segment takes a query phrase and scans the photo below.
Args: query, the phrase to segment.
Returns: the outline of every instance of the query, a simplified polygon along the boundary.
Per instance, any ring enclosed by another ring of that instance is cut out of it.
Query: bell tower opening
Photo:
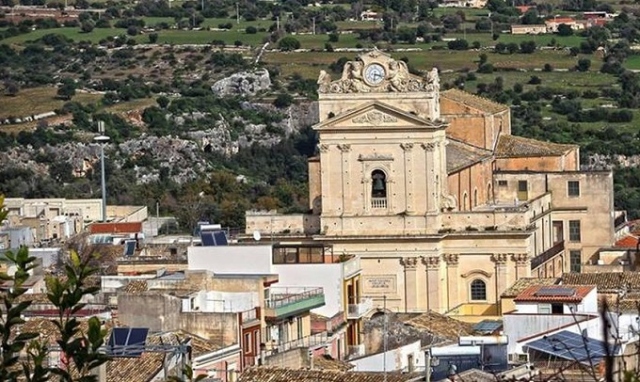
[[[379,170],[374,170],[371,175],[372,182],[371,197],[371,208],[387,208],[387,182],[386,175],[383,171]]]

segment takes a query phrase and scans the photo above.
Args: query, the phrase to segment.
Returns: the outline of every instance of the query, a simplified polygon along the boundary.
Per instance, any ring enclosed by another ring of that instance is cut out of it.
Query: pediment
[[[369,102],[357,108],[328,119],[314,126],[315,129],[320,130],[381,129],[412,128],[440,129],[446,127],[446,122],[442,121],[432,121],[428,120],[386,104],[378,102]]]

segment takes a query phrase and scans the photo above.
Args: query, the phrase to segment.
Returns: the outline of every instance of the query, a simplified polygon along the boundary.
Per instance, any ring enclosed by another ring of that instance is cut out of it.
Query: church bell
[[[378,178],[377,177],[374,181],[373,188],[374,191],[384,191],[385,189],[384,183],[382,179]]]

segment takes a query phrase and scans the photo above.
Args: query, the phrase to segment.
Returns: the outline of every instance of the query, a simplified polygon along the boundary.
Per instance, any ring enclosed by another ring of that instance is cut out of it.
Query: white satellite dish
[[[261,239],[261,235],[259,231],[257,230],[253,232],[253,239],[256,241],[260,241]]]

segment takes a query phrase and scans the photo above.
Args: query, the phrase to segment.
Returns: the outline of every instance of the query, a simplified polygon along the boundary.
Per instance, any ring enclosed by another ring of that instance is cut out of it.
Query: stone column
[[[530,261],[528,253],[518,253],[512,255],[512,259],[516,264],[515,271],[516,275],[515,276],[516,280],[521,278],[530,276]]]
[[[351,176],[350,169],[350,163],[349,154],[351,150],[351,144],[341,144],[337,146],[341,153],[341,180],[342,188],[341,186],[342,200],[342,214],[347,215],[352,214],[351,191],[351,187],[350,180]]]
[[[440,256],[428,256],[421,259],[426,268],[426,306],[427,310],[432,310],[441,313],[440,297],[442,288],[440,281]]]
[[[415,211],[414,190],[414,179],[412,157],[413,143],[403,143],[399,145],[404,150],[404,178],[405,200],[405,211],[409,213],[410,212]]]
[[[425,208],[427,212],[437,212],[439,207],[439,201],[440,193],[437,186],[442,180],[438,179],[436,182],[436,176],[439,172],[435,162],[434,153],[437,144],[433,142],[423,143],[421,145],[425,152],[425,204],[426,202]]]
[[[447,265],[447,276],[446,280],[447,290],[447,299],[446,310],[449,310],[461,303],[460,298],[460,292],[459,287],[460,281],[458,264],[459,260],[459,254],[444,254],[444,260]]]
[[[495,275],[496,279],[495,284],[496,288],[495,295],[495,301],[498,302],[500,301],[500,295],[505,291],[508,286],[507,284],[508,280],[507,281],[508,274],[507,270],[506,263],[508,259],[510,254],[501,253],[492,255],[492,260],[495,264]]]
[[[404,277],[405,287],[404,300],[405,312],[412,312],[417,311],[418,306],[417,303],[417,273],[418,257],[407,257],[399,259],[404,268]]]

